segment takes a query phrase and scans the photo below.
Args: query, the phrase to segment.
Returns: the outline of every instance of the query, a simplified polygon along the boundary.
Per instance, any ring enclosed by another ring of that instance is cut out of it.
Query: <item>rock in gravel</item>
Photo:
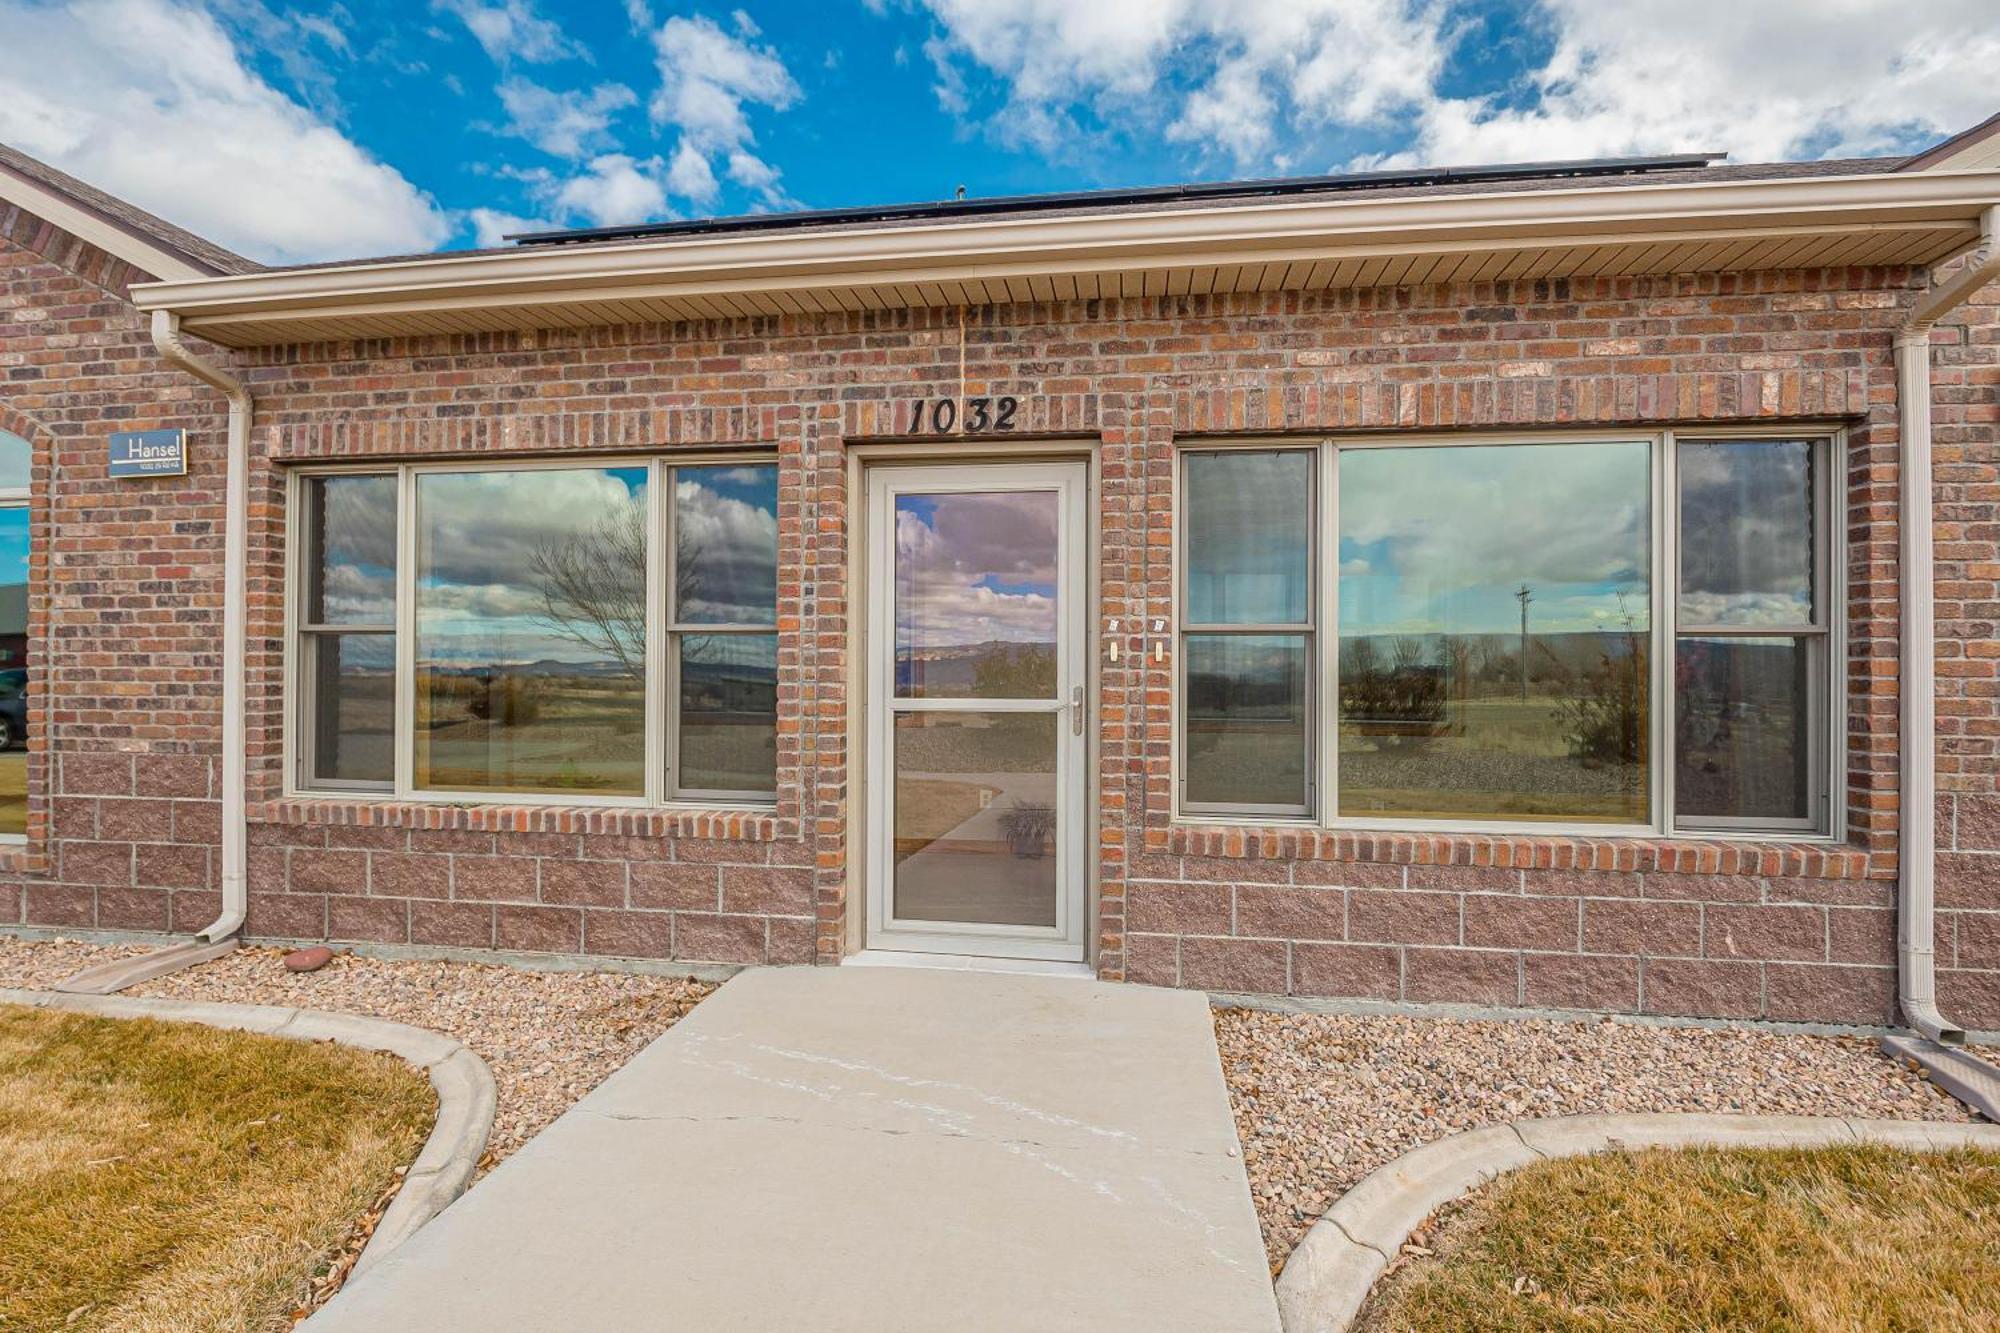
[[[332,950],[323,944],[297,950],[286,954],[283,959],[283,964],[286,969],[295,973],[303,973],[317,971],[331,961],[334,955]]]

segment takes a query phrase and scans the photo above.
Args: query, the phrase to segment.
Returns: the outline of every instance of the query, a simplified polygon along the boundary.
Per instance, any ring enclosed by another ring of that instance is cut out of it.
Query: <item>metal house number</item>
[[[1015,427],[1014,420],[1020,401],[1012,396],[996,397],[972,397],[965,400],[964,433],[1011,432]],[[936,400],[915,400],[911,417],[910,434],[957,434],[960,414],[957,399],[941,398]]]

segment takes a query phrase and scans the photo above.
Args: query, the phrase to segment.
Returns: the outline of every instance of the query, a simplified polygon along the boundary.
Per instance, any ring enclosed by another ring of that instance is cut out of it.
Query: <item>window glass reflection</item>
[[[1646,443],[1349,449],[1339,462],[1339,812],[1405,818],[1511,818],[1643,824],[1649,817],[1647,765],[1650,639],[1650,449]]]
[[[893,915],[897,920],[1056,927],[1061,812],[1057,799],[1060,720],[1053,713],[928,711],[896,715],[893,728]]]
[[[28,599],[30,527],[28,508],[21,506],[0,507],[0,835],[25,834],[27,806],[26,771],[29,696],[27,663]]]
[[[673,470],[674,594],[677,621],[686,624],[776,624],[777,525],[777,466],[767,465],[681,466]]]
[[[308,635],[308,650],[314,654],[311,670],[314,687],[312,702],[312,779],[338,784],[388,784],[394,777],[395,639],[391,633]]]
[[[907,494],[895,498],[895,686],[897,697],[1052,698],[1056,694],[1058,602],[1056,566],[1060,504],[1055,491]]]
[[[1302,451],[1267,453],[1230,451],[1186,456],[1186,605],[1189,624],[1290,625],[1307,622],[1310,591],[1312,456]]]
[[[1681,818],[1712,821],[1763,820],[1803,821],[1810,818],[1810,685],[1817,646],[1807,639],[1784,637],[1691,638],[1679,640],[1676,657],[1676,718],[1675,805]]]
[[[1303,635],[1190,635],[1185,639],[1186,685],[1183,712],[1183,792],[1187,802],[1205,805],[1251,805],[1297,809],[1307,804],[1308,643]]]
[[[393,624],[395,619],[395,579],[397,536],[397,479],[393,474],[312,477],[306,482],[308,597],[306,619],[309,624]]]
[[[0,430],[0,489],[27,490],[31,485],[32,448],[26,440],[10,432]]]
[[[437,790],[643,794],[647,522],[645,467],[422,474],[416,478],[416,787]]]
[[[763,634],[687,634],[680,640],[679,761],[678,788],[683,791],[772,793],[775,789],[776,759],[777,637]]]
[[[1810,625],[1814,618],[1814,446],[1803,440],[1714,441],[1690,440],[1679,443],[1681,586],[1678,618],[1683,626]]]

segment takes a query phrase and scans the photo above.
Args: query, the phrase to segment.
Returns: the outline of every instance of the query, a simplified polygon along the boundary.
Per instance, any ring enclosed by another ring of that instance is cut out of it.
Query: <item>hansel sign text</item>
[[[110,438],[108,473],[111,478],[121,478],[186,475],[186,431],[179,429],[156,430],[113,433]]]

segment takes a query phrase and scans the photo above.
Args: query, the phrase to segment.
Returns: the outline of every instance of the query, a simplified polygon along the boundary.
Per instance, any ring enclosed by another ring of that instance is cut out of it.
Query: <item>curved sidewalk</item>
[[[1203,995],[1048,977],[888,968],[788,968],[742,973],[311,1320],[314,1333],[401,1328],[610,1331],[661,1328],[1276,1330],[1277,1312]]]

